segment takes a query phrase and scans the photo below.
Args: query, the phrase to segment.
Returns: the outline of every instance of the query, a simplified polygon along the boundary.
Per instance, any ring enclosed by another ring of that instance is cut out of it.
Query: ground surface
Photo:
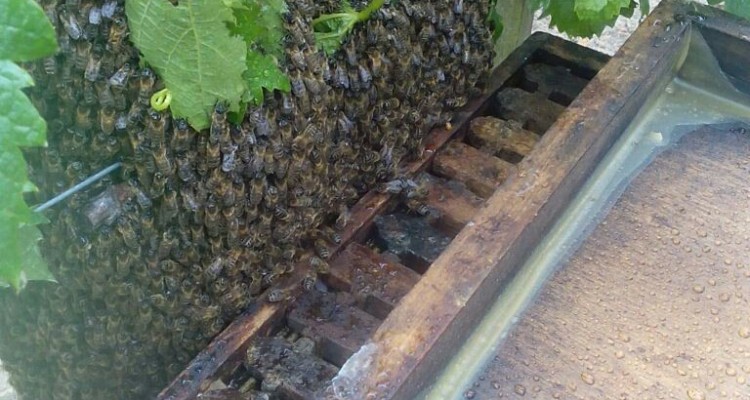
[[[635,29],[641,14],[636,11],[636,15],[632,18],[628,20],[621,19],[614,27],[606,29],[600,37],[589,39],[583,39],[575,40],[579,43],[608,54],[613,54],[624,42]],[[0,400],[16,400],[16,397],[12,390],[7,383],[7,377],[0,363]],[[556,30],[548,28],[549,19],[534,21],[533,31],[544,31],[559,35]],[[657,4],[661,0],[656,0],[653,5]]]
[[[750,270],[746,257],[750,244],[750,191],[746,184],[750,138],[743,130],[705,128],[682,138],[676,146],[664,152],[639,174],[604,220],[571,259],[542,289],[541,294],[504,342],[468,397],[476,399],[620,399],[748,399],[750,372],[750,318],[747,313],[750,294]]]

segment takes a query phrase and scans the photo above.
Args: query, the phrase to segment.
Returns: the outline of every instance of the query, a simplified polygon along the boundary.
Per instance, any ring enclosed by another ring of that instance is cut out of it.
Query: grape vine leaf
[[[750,20],[750,0],[726,0],[725,5],[725,10],[736,15],[743,17]]]
[[[241,110],[236,116],[230,115],[236,122],[244,117],[245,103],[261,104],[264,99],[264,88],[270,91],[277,90],[288,92],[292,89],[288,78],[278,65],[278,59],[285,57],[282,46],[285,29],[281,15],[288,10],[286,4],[283,0],[224,0],[225,4],[231,7],[236,21],[227,25],[231,33],[243,38],[248,46],[246,62],[247,69],[243,75],[248,88],[242,99]]]
[[[555,26],[561,31],[571,36],[584,37],[589,37],[600,34],[606,26],[612,26],[621,13],[626,13],[631,7],[631,0],[606,0],[606,4],[602,4],[602,0],[579,0],[573,1],[553,0],[539,2],[544,5],[543,16],[551,16],[551,25]]]
[[[28,280],[54,280],[39,252],[38,243],[42,237],[36,225],[47,221],[44,217],[30,209],[24,199],[24,194],[37,189],[28,179],[26,162],[20,147],[46,146],[46,124],[22,90],[33,85],[32,77],[14,62],[29,61],[53,54],[57,48],[54,29],[39,5],[32,0],[0,0],[0,167],[0,250],[0,287],[11,286],[17,291],[21,290]]]
[[[25,0],[0,0],[0,59],[11,60],[18,62],[29,61],[52,54],[56,51],[57,45],[54,29],[41,8],[35,1]]]
[[[639,0],[639,6],[642,17],[640,18],[645,18],[650,12],[650,4],[649,0]]]
[[[243,77],[246,67],[247,45],[242,38],[230,32],[227,25],[235,22],[232,10],[222,2],[199,0],[181,0],[176,7],[167,0],[128,0],[125,5],[131,31],[131,39],[142,54],[147,64],[154,68],[172,94],[171,111],[176,118],[185,118],[196,131],[210,126],[210,113],[218,101],[228,102],[230,112],[238,112],[242,96],[246,89]]]
[[[289,78],[278,68],[276,59],[272,56],[268,54],[262,54],[258,52],[250,51],[247,55],[247,70],[244,75],[244,78],[248,84],[248,90],[243,98],[243,102],[258,104],[262,103],[264,99],[263,88],[271,90],[276,89],[287,92],[291,90]]]
[[[232,9],[235,21],[227,24],[230,32],[243,38],[247,44],[277,58],[283,57],[283,38],[285,31],[281,15],[287,11],[286,1],[280,0],[224,0],[224,3]]]

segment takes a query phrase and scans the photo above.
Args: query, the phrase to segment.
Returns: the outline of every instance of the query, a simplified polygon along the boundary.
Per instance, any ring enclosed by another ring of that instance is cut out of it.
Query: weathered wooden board
[[[565,106],[549,100],[547,95],[540,92],[531,93],[519,88],[506,88],[498,93],[496,99],[496,112],[502,119],[517,121],[521,123],[523,127],[538,134],[543,134],[557,120],[561,113],[565,110]]]
[[[461,142],[453,141],[438,153],[433,163],[433,171],[442,176],[464,183],[471,191],[484,198],[490,197],[497,187],[504,182],[515,168],[513,164],[480,151]]]
[[[288,326],[295,331],[315,341],[321,350],[321,355],[323,359],[339,367],[343,365],[350,356],[360,348],[379,325],[381,321],[355,306],[356,298],[347,292],[331,293],[323,293],[313,290],[306,293],[295,302],[288,313],[287,320]]]
[[[424,181],[428,189],[428,196],[425,201],[428,206],[437,211],[437,223],[439,227],[453,234],[457,234],[473,217],[484,202],[485,201],[469,191],[463,183],[455,181],[445,180],[426,173],[420,175],[420,180]]]
[[[522,128],[521,124],[515,121],[508,121],[493,117],[479,117],[472,120],[467,135],[467,141],[471,144],[490,154],[495,155],[504,151],[509,151],[522,156],[528,155],[533,149],[540,137],[535,133]]]
[[[674,66],[682,37],[690,28],[690,24],[680,24],[673,16],[682,6],[666,4],[656,10],[559,119],[544,135],[533,152],[518,165],[518,169],[490,199],[473,220],[474,224],[465,228],[374,334],[373,343],[379,348],[370,369],[363,378],[363,396],[372,395],[376,398],[414,399],[452,354],[467,334],[465,327],[475,324],[488,304],[543,235],[644,101],[655,81]],[[673,28],[666,33],[661,25],[673,23]],[[655,47],[650,45],[656,40],[662,45]]]
[[[673,148],[658,156],[632,183],[607,216],[567,264],[550,281],[510,335],[468,395],[478,399],[513,398],[525,392],[528,398],[599,399],[675,399],[746,398],[750,395],[750,317],[750,267],[747,256],[750,245],[750,163],[750,136],[737,130],[707,128],[688,134]]]
[[[416,283],[420,277],[416,272],[400,264],[387,259],[381,255],[375,253],[367,247],[353,242],[330,264],[330,273],[324,277],[326,283],[333,289],[351,293],[355,298],[362,309],[377,317],[384,319],[390,313],[397,303]]]

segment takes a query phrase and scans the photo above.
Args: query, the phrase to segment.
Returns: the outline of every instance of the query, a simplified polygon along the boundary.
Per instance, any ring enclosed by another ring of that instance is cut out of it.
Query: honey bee
[[[126,86],[131,73],[131,65],[128,63],[124,63],[108,80],[109,85],[114,88],[123,88]]]
[[[315,251],[319,257],[323,259],[327,259],[331,257],[331,252],[328,243],[324,242],[326,241],[322,239],[317,239],[314,241],[314,245]]]
[[[268,302],[273,303],[277,303],[288,299],[289,298],[289,294],[285,291],[281,289],[276,288],[270,290],[268,295],[267,298]]]
[[[240,310],[244,308],[249,304],[250,300],[247,295],[249,291],[248,285],[245,283],[237,283],[239,284],[232,285],[228,291],[221,297],[221,302],[230,308]]]
[[[250,223],[258,219],[259,213],[258,206],[256,205],[252,205],[248,207],[245,207],[245,222]]]
[[[337,245],[342,242],[342,238],[339,233],[332,228],[328,226],[323,226],[318,229],[318,235],[321,236]]]
[[[87,59],[86,63],[84,67],[84,79],[90,82],[96,82],[100,76],[101,64],[101,57],[95,54],[91,54]]]
[[[127,27],[127,23],[125,19],[121,17],[114,17],[110,26],[107,44],[107,49],[115,53],[119,51],[122,44],[123,43],[123,39],[126,35]]]
[[[183,155],[180,155],[175,158],[177,170],[177,174],[180,180],[186,183],[190,183],[196,181],[196,176],[193,170],[193,168],[187,156]],[[190,204],[195,204],[191,209],[197,208],[197,204],[194,199]],[[187,198],[183,192],[183,199]]]
[[[182,153],[188,150],[191,140],[190,128],[186,120],[181,118],[173,121],[173,132],[171,140],[171,146],[172,150],[176,153]]]
[[[333,86],[338,88],[349,89],[350,87],[350,82],[348,73],[345,67],[339,64],[338,63],[333,72]]]
[[[142,104],[147,105],[151,96],[156,79],[155,73],[149,68],[144,68],[139,71],[137,84],[138,90],[138,101]]]
[[[148,118],[146,118],[146,127],[148,136],[151,140],[152,144],[158,147],[163,147],[166,121],[166,117],[160,113],[154,110],[148,110]]]
[[[214,296],[219,296],[226,292],[229,285],[229,282],[227,278],[222,276],[219,276],[209,284],[209,290]]]
[[[412,211],[420,215],[424,216],[429,215],[431,211],[430,207],[423,203],[420,199],[414,198],[410,198],[405,201],[405,205]]]
[[[109,135],[114,131],[115,123],[115,118],[116,114],[114,109],[110,107],[101,107],[98,112],[99,122],[99,127],[104,134]]]
[[[115,109],[115,99],[106,81],[96,81],[91,91],[94,99],[98,100],[99,104],[102,108],[110,108]],[[90,87],[90,83],[84,86],[86,87]]]
[[[80,129],[85,130],[90,128],[92,124],[91,119],[92,109],[83,104],[79,104],[76,108],[75,119],[75,125]]]
[[[346,205],[341,205],[339,209],[339,214],[335,222],[335,228],[339,230],[343,230],[349,222],[351,218],[351,212]]]
[[[307,90],[302,76],[300,70],[291,70],[290,73],[290,77],[291,89],[292,93],[297,99],[299,101],[304,98],[307,98]]]
[[[227,108],[225,104],[220,102],[215,105],[212,115],[209,133],[209,143],[214,144],[218,142],[226,143],[229,139],[229,129],[227,123]]]
[[[273,216],[268,213],[260,213],[257,224],[257,230],[258,234],[267,236],[271,231]]]
[[[156,172],[151,176],[149,181],[149,176],[145,175],[151,168],[155,169],[155,165],[152,157],[144,157],[139,161],[145,164],[145,173],[138,177],[141,182],[150,182],[148,193],[150,197],[155,198],[163,196],[165,192],[168,180],[168,177],[160,172]]]
[[[67,34],[71,39],[76,40],[80,39],[83,35],[83,31],[75,16],[66,9],[64,8],[60,10],[58,15],[60,23]]]
[[[312,134],[317,128],[314,127],[312,123],[309,123],[302,132],[293,139],[292,146],[292,150],[296,153],[301,154],[305,154],[309,153],[312,148],[314,143],[314,139]]]
[[[139,247],[138,236],[131,222],[125,217],[119,217],[117,224],[117,230],[121,235],[126,246],[131,249],[135,249]]]
[[[222,171],[226,172],[230,172],[234,170],[236,165],[236,153],[238,146],[230,142],[227,151],[223,152],[222,159],[221,167]]]
[[[305,291],[310,291],[314,289],[316,283],[318,278],[316,273],[313,271],[308,271],[303,278],[301,283],[302,287]]]
[[[466,96],[453,96],[455,97],[450,97],[445,100],[445,105],[450,108],[454,108],[453,109],[462,107],[468,103],[468,97]]]
[[[172,163],[170,159],[167,155],[167,151],[166,147],[162,147],[154,150],[153,155],[154,160],[157,171],[166,177],[173,175],[173,168]]]
[[[221,155],[220,146],[218,142],[212,144],[209,139],[206,146],[206,164],[208,169],[214,170],[218,168],[221,163]]]
[[[311,256],[309,259],[309,265],[312,271],[313,271],[317,274],[326,274],[330,273],[330,267],[327,261],[319,257]]]
[[[232,200],[231,203],[239,202],[243,199],[245,199],[245,182],[241,179],[236,179],[232,181],[231,193],[232,193],[231,199],[229,196],[224,198],[224,206],[227,207],[230,205],[228,200]]]
[[[124,111],[127,107],[128,102],[126,96],[124,87],[114,86],[110,85],[110,90],[113,100],[113,104],[115,108],[119,111]],[[136,114],[133,112],[129,112],[129,117],[136,116],[138,117],[131,120],[135,122],[140,122],[142,118],[140,116],[142,108],[141,103],[134,102],[131,106],[131,110],[136,110],[139,112]],[[133,106],[137,104],[137,108]],[[89,84],[87,81],[85,84]]]
[[[220,228],[221,219],[220,214],[220,210],[216,203],[210,200],[206,205],[205,210],[205,224],[209,237],[214,237],[218,236]]]
[[[300,70],[307,70],[307,65],[305,57],[303,53],[298,46],[290,46],[285,49],[288,58],[291,62],[294,67]]]

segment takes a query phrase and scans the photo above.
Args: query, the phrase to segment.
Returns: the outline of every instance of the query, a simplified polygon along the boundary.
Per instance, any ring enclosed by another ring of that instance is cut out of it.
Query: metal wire
[[[42,212],[59,203],[76,193],[84,189],[98,180],[121,167],[121,162],[117,162],[105,168],[93,175],[89,177],[67,190],[63,192],[44,203],[33,208],[34,212]]]

